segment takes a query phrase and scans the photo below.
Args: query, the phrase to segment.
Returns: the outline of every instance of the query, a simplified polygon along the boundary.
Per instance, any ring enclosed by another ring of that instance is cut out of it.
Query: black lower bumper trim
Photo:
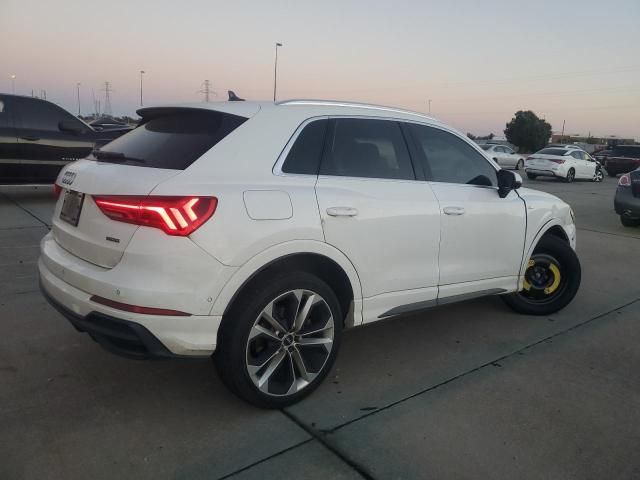
[[[51,297],[40,284],[42,293],[46,300],[74,326],[78,331],[87,333],[105,349],[115,354],[129,358],[139,359],[160,358],[171,358],[177,356],[172,353],[148,330],[143,326],[134,322],[120,319],[97,312],[92,312],[83,317],[70,310]]]

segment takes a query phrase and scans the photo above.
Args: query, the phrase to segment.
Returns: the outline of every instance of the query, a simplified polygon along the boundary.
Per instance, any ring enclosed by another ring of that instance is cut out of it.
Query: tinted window
[[[328,151],[321,169],[321,174],[328,175],[390,179],[416,179],[404,138],[399,125],[393,121],[361,119],[336,119],[334,123],[332,135],[328,145]]]
[[[506,149],[505,151],[504,147],[496,147],[495,150],[496,152],[501,153],[506,153]]]
[[[577,151],[572,151],[570,155],[575,158],[578,159],[582,159],[582,157],[581,153]]]
[[[29,129],[49,131],[59,131],[59,122],[63,120],[77,120],[71,115],[60,108],[48,102],[32,99],[26,99],[23,98],[14,100],[15,111],[20,119],[20,126],[24,129]]]
[[[564,149],[552,148],[545,148],[535,153],[541,154],[562,156],[568,153],[568,151]]]
[[[614,149],[613,156],[640,157],[640,147],[632,146],[621,146],[623,147],[618,147]]]
[[[438,129],[414,124],[410,127],[415,138],[419,150],[424,153],[425,171],[430,173],[430,179],[437,182],[442,182],[494,186],[498,185],[496,171],[483,156],[463,140],[452,134]]]
[[[124,157],[111,159],[105,156],[102,161],[110,161],[129,165],[182,170],[186,168],[230,133],[247,120],[246,118],[214,111],[173,111],[142,120],[142,124],[133,130],[102,147],[100,151],[117,152]],[[127,158],[139,160],[127,160]]]
[[[9,125],[8,114],[4,101],[0,98],[0,127],[8,127]]]
[[[306,125],[296,139],[286,158],[282,168],[283,172],[287,173],[308,174],[317,175],[319,170],[319,165],[322,153],[325,134],[327,124],[327,120],[317,120]]]
[[[484,150],[490,150],[491,146],[492,145],[483,144],[485,145],[480,145],[480,147]]]

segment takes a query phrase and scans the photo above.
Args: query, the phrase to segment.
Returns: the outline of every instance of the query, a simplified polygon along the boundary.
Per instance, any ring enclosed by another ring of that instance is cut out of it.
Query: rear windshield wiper
[[[99,160],[103,160],[120,161],[124,162],[129,161],[143,164],[148,163],[143,159],[130,157],[121,152],[108,151],[100,150],[93,150],[92,153],[95,158]]]

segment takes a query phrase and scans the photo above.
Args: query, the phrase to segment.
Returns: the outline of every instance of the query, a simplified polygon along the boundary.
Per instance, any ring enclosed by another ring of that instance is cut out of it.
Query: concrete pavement
[[[53,204],[50,188],[0,188],[0,474],[0,478],[274,478],[632,478],[640,476],[640,460],[633,455],[640,450],[640,384],[637,373],[640,369],[640,229],[623,228],[612,209],[615,180],[606,177],[603,183],[578,182],[569,185],[550,180],[525,181],[526,186],[552,192],[569,202],[577,213],[578,249],[583,268],[583,284],[573,304],[547,319],[514,314],[495,297],[448,306],[346,332],[335,370],[311,397],[284,411],[261,411],[245,405],[225,390],[208,361],[135,362],[111,355],[77,332],[42,299],[37,288],[36,265],[39,239],[47,232]]]

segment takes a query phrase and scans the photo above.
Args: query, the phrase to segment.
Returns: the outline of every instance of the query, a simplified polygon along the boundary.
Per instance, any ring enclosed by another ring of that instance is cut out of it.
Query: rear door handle
[[[336,216],[351,217],[358,215],[358,209],[351,207],[330,207],[325,210],[329,216],[338,217]]]
[[[449,206],[451,207],[445,207],[443,208],[443,212],[448,215],[462,215],[465,213],[465,209],[461,207]]]
[[[19,138],[27,141],[37,141],[41,139],[39,137],[31,136],[23,136]]]

